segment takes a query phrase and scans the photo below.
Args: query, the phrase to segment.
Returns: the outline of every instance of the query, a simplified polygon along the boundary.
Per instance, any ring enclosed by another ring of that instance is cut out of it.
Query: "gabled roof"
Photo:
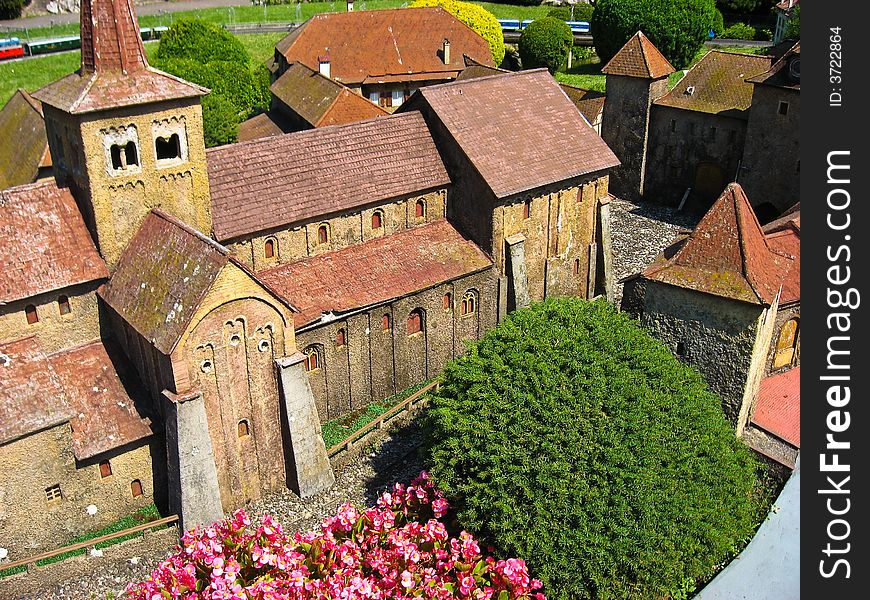
[[[214,148],[207,152],[214,232],[217,239],[223,241],[282,226],[448,185],[450,180],[422,116],[418,112],[381,117],[356,123],[314,129]]]
[[[546,69],[536,69],[459,81],[421,88],[399,111],[414,110],[422,99],[432,110],[498,198],[502,198],[542,186],[610,168],[619,164],[618,159],[595,131],[589,125]]]
[[[600,71],[606,74],[651,79],[658,79],[669,75],[676,70],[666,58],[641,31],[637,31]]]
[[[764,379],[762,379],[758,398],[752,419],[753,424],[789,443],[800,448],[800,366]]]
[[[50,166],[51,162],[41,105],[24,90],[19,89],[0,111],[0,140],[15,140],[15,143],[0,143],[0,190],[19,185],[30,183],[36,180],[40,166]]]
[[[48,362],[36,337],[31,336],[17,340],[0,344],[0,418],[0,445],[20,437],[67,421],[75,414],[65,400],[61,383]]]
[[[392,300],[492,266],[492,260],[472,242],[465,239],[445,218],[428,224],[332,252],[296,261],[259,272],[257,275],[299,306],[301,312],[294,317],[297,328],[316,321],[326,312],[340,313]]]
[[[771,57],[712,50],[690,69],[671,91],[659,99],[654,103],[682,109],[746,119],[751,105],[753,86],[747,79],[764,72],[771,66]]]
[[[45,86],[33,94],[35,98],[64,112],[76,114],[132,105],[199,96],[209,93],[207,89],[148,66],[132,0],[82,0],[80,14],[81,44],[81,68],[76,72]]]
[[[54,180],[0,190],[0,302],[7,302],[30,297],[46,292],[107,277],[108,271],[92,240],[69,188],[59,188]]]
[[[154,209],[149,214],[123,253],[109,282],[98,291],[100,297],[144,338],[165,355],[171,354],[188,326],[199,305],[223,268],[230,262],[256,279],[225,247],[160,210]]]
[[[795,42],[791,42],[791,46],[782,56],[778,58],[768,70],[746,80],[751,83],[768,85],[800,91],[800,41]]]
[[[643,273],[646,278],[685,288],[755,304],[771,304],[776,297],[794,259],[781,253],[770,246],[740,185],[731,182],[680,248],[671,258],[658,260]]]
[[[239,142],[248,141],[273,136],[282,135],[285,133],[284,120],[279,114],[271,112],[259,114],[244,121],[239,124],[238,134],[237,138]]]
[[[77,459],[84,460],[105,452],[140,440],[152,435],[149,419],[142,416],[136,405],[145,405],[144,389],[119,352],[111,346],[111,354],[100,340],[50,355],[48,360],[64,389],[66,401],[74,413],[70,421],[72,431],[72,448]]]
[[[774,250],[782,254],[793,257],[793,261],[784,278],[780,301],[780,305],[792,303],[800,301],[800,214],[799,210],[795,213],[791,213],[782,218],[788,220],[783,223],[778,220],[765,226],[764,230],[769,246]]]
[[[270,90],[277,101],[281,103],[313,127],[350,123],[388,114],[384,109],[316,71],[296,61],[271,85]]]
[[[441,7],[428,7],[327,13],[315,15],[279,42],[275,48],[291,62],[298,61],[315,70],[319,68],[319,57],[329,54],[331,78],[346,84],[360,84],[369,77],[396,76],[398,81],[410,74],[430,74],[434,77],[454,77],[463,67],[462,56],[466,54],[485,64],[493,64],[488,44],[484,39]],[[444,64],[441,52],[444,39],[449,39],[451,48],[451,63]]]

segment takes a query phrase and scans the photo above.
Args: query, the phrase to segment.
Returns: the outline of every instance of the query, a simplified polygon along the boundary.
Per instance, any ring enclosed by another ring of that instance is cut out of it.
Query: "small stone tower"
[[[83,0],[81,4],[81,68],[76,72],[33,93],[43,103],[47,136],[57,179],[72,186],[93,238],[112,271],[121,253],[150,210],[158,207],[206,234],[211,234],[211,217],[200,99],[208,90],[152,68],[148,64],[131,0]]]
[[[622,163],[610,174],[610,189],[613,194],[631,200],[638,200],[644,194],[644,179],[651,103],[667,93],[668,76],[676,70],[642,32],[638,31],[601,70],[606,76],[606,99],[603,112],[602,137]]]

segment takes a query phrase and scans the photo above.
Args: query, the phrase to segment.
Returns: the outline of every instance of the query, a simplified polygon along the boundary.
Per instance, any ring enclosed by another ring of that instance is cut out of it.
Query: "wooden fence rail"
[[[92,547],[100,543],[128,535],[145,531],[159,526],[173,523],[179,520],[178,515],[173,515],[162,519],[152,521],[121,531],[101,536],[82,542],[6,564],[0,563],[0,570],[4,571],[22,566],[28,566],[37,562],[62,554]]]

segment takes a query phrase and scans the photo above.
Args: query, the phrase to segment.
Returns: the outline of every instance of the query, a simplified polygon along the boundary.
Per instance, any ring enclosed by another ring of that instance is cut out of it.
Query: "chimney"
[[[319,57],[319,70],[320,74],[328,78],[331,78],[330,59],[329,55],[327,54]]]
[[[354,9],[354,0],[347,0],[347,12],[352,12]]]
[[[450,65],[450,42],[446,37],[443,41],[443,60],[445,65]]]

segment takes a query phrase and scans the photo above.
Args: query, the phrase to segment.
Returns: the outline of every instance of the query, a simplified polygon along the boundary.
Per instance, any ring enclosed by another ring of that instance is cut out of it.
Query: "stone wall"
[[[318,352],[317,368],[307,372],[321,421],[328,421],[364,407],[371,402],[384,399],[440,373],[448,361],[465,352],[464,340],[476,340],[496,324],[497,283],[491,268],[480,272],[424,290],[406,297],[326,323],[306,327],[297,332],[297,343],[303,353]],[[423,331],[409,335],[407,327],[410,313],[419,309],[423,310]],[[476,310],[468,315],[460,315],[463,296],[469,291],[476,291]],[[343,330],[344,344],[338,345],[339,330]],[[444,308],[446,294],[450,294],[448,310]]]
[[[718,196],[729,182],[736,181],[746,136],[746,120],[658,105],[653,105],[650,119],[649,150],[647,155],[645,198],[664,204],[677,205],[688,188],[693,188],[693,197],[697,198],[700,207],[704,212]],[[711,169],[718,169],[721,175],[721,187],[717,183],[707,190],[698,188],[696,177],[698,166],[704,163],[711,165]]]
[[[154,439],[142,441],[79,463],[72,452],[70,424],[62,423],[0,446],[0,462],[3,466],[0,481],[0,529],[3,533],[1,545],[9,550],[9,559],[13,561],[66,545],[74,537],[99,529],[152,503],[154,499],[152,476],[152,456]],[[112,473],[107,477],[101,477],[99,463],[109,459]],[[141,481],[142,495],[134,498],[130,487],[133,480]],[[55,485],[60,485],[60,498],[49,499],[46,490]],[[95,515],[87,514],[86,507],[92,504],[98,508]]]
[[[227,244],[236,257],[254,271],[258,271],[303,258],[337,250],[440,219],[446,216],[447,190],[442,188],[425,193],[403,197],[342,214],[329,216],[287,227],[256,234],[247,239],[231,242]],[[328,232],[328,243],[319,243],[318,230],[321,225],[326,225]],[[382,226],[376,229],[372,228],[373,214],[379,213]],[[416,206],[418,201],[423,202],[424,212],[423,217],[416,217]],[[267,259],[265,250],[267,241],[272,241],[273,256]]]
[[[800,152],[799,148],[800,128],[800,91],[764,85],[755,85],[746,136],[746,140],[740,182],[754,207],[764,203],[771,203],[777,211],[782,212],[800,200],[799,189],[800,179],[799,168]],[[781,114],[781,110],[786,110],[786,115]],[[781,108],[781,103],[788,105]]]
[[[641,324],[667,345],[682,360],[698,369],[704,376],[710,388],[722,398],[724,413],[735,425],[740,410],[751,362],[759,321],[762,316],[762,307],[647,280],[645,284],[644,308],[640,320]]]
[[[96,289],[101,282],[89,282],[15,301],[0,306],[0,341],[9,341],[36,334],[44,353],[49,354],[77,346],[98,339],[100,335],[100,328],[98,304]],[[28,324],[24,308],[29,305],[34,305],[39,319],[35,324]],[[59,300],[61,296],[67,296],[71,312],[61,315]]]

